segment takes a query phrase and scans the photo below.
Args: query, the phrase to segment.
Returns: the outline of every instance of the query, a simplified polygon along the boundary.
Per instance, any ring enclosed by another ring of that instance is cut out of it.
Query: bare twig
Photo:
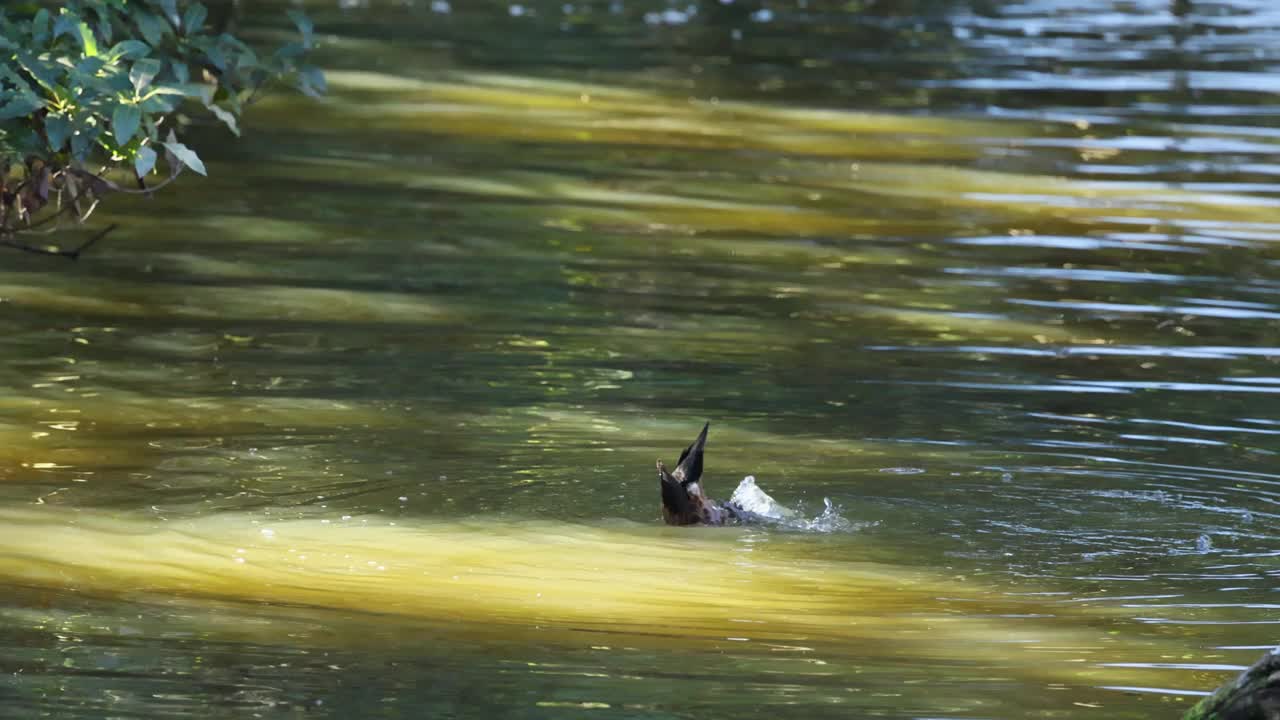
[[[0,246],[40,255],[65,257],[74,260],[78,260],[79,256],[91,246],[115,229],[118,225],[112,224],[97,232],[86,241],[78,246],[70,249],[41,247],[23,243],[11,237],[0,240]]]
[[[78,210],[81,199],[93,192],[95,188],[95,182],[107,184],[109,190],[113,184],[99,176],[72,168],[64,168],[59,172],[70,175],[77,174],[90,180],[78,188],[73,188],[71,202],[66,204],[62,203],[59,197],[58,209],[52,213],[32,222],[29,216],[26,226],[22,228],[0,228],[0,237],[5,233],[14,234],[33,231],[51,222],[56,222],[71,209],[76,208],[77,223],[82,223],[92,212],[98,200],[94,198],[94,204],[86,214],[81,215]]]
[[[95,175],[79,170],[74,171],[79,174],[92,177],[112,192],[117,192],[125,194],[144,195],[149,195],[173,182],[182,172],[186,168],[186,164],[179,164],[178,169],[171,174],[170,177],[153,186],[136,189],[127,188],[115,182],[108,180],[101,175]]]

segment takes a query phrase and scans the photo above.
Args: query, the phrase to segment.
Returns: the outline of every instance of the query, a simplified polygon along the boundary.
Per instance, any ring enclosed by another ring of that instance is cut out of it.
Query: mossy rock
[[[1212,695],[1205,698],[1183,716],[1183,720],[1280,720],[1280,649],[1270,652],[1234,680],[1220,688]]]

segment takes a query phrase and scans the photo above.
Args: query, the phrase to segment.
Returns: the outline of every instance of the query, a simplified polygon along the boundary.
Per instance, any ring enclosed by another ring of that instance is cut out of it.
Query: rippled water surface
[[[211,178],[105,210],[123,227],[77,264],[9,254],[0,267],[0,582],[0,717],[64,717],[1173,718],[1280,639],[1278,635],[1280,296],[1280,14],[1271,1],[808,2],[374,2],[312,3],[331,91],[321,103],[276,95],[253,109],[242,141],[205,133]],[[660,526],[654,459],[674,459],[708,419],[707,489],[725,498],[747,473],[782,503],[815,518],[829,498],[839,520],[809,528],[679,529]],[[241,20],[256,38],[287,31],[281,5],[258,4]]]

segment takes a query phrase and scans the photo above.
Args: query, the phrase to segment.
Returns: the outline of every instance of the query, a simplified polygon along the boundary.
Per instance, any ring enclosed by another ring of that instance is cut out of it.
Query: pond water
[[[199,140],[211,172],[146,201],[112,203],[102,216],[123,226],[78,263],[9,254],[0,270],[0,374],[0,717],[58,717],[1173,718],[1278,641],[1280,324],[1280,15],[1270,0],[968,1],[443,2],[310,3],[332,92],[320,102],[276,94],[253,109],[240,142],[208,129]],[[654,459],[671,462],[709,420],[705,486],[724,499],[747,473],[780,502],[813,519],[830,499],[836,514],[812,529],[662,527]],[[260,40],[286,32],[282,4],[256,4],[243,23]]]

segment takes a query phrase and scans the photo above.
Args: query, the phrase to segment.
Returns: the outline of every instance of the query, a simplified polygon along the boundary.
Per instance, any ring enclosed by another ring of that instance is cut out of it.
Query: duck
[[[668,471],[661,458],[656,463],[660,482],[663,521],[668,525],[678,526],[701,525],[716,526],[741,522],[748,519],[748,513],[733,503],[723,503],[715,501],[704,492],[701,482],[704,452],[709,426],[707,422],[696,439],[680,455],[674,470]]]

